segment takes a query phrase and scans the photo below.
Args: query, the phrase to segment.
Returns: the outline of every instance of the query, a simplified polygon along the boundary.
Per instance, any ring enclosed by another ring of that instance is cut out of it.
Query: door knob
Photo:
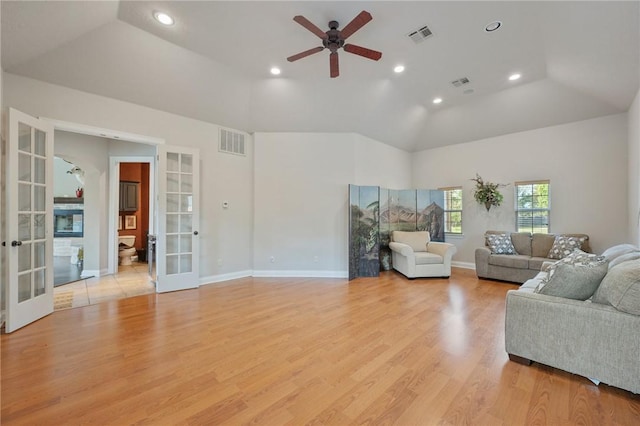
[[[17,240],[17,241],[15,240],[11,242],[11,246],[13,247],[20,246],[22,245],[22,241]]]
[[[198,231],[194,231],[193,233],[194,235],[198,235]]]

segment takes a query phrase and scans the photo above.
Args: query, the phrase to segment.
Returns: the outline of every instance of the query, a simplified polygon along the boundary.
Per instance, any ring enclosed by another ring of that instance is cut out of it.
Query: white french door
[[[199,217],[199,150],[190,148],[160,145],[158,149],[158,231],[156,243],[157,268],[156,285],[157,292],[165,292],[199,287],[199,239],[198,235]]]
[[[53,174],[53,143],[54,133],[52,125],[13,109],[8,110],[8,132],[9,136],[6,147],[6,241],[2,242],[6,257],[6,318],[5,331],[10,333],[53,312],[53,194],[52,190]]]

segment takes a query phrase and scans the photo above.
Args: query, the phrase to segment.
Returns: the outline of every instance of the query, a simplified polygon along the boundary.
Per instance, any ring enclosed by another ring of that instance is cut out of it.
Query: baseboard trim
[[[452,261],[451,265],[454,267],[458,267],[459,268],[475,270],[475,263],[466,262]]]
[[[204,277],[199,278],[199,282],[201,286],[204,285],[213,284],[241,278],[251,277],[253,271],[249,270],[241,271],[231,273],[214,275],[210,276]]]
[[[279,277],[284,278],[289,277],[312,278],[348,278],[348,271],[337,271],[315,270],[264,270],[260,271],[253,271],[253,277]]]

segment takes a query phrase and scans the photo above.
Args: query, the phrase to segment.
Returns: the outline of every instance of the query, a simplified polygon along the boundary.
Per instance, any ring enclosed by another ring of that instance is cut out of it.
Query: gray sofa
[[[487,246],[485,237],[485,247],[477,248],[475,252],[475,264],[477,276],[481,278],[523,283],[537,275],[540,271],[542,264],[546,261],[554,260],[547,257],[550,250],[555,240],[555,234],[546,234],[524,232],[510,233],[511,241],[517,253],[512,255],[502,254],[493,254]],[[580,249],[586,252],[591,252],[588,235],[583,234],[557,234],[559,235],[579,237],[585,238]],[[490,234],[509,234],[509,232],[501,231],[487,231],[485,235]]]
[[[583,301],[537,293],[533,291],[548,272],[542,271],[534,278],[526,282],[517,290],[509,290],[506,297],[505,347],[510,359],[527,365],[534,361],[589,378],[596,384],[601,382],[640,394],[640,260],[629,260],[610,268],[591,299]]]

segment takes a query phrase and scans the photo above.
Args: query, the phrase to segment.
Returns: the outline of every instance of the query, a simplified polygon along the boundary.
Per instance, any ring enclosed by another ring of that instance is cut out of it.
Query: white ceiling
[[[356,132],[408,151],[414,151],[627,111],[639,87],[640,14],[639,1],[565,2],[299,1],[193,1],[68,1],[1,1],[2,67],[5,71],[143,105],[246,131]],[[325,31],[328,20],[338,20],[343,27],[362,10],[370,11],[374,19],[349,38],[352,43],[384,52],[378,63],[340,51],[340,78],[329,79],[328,51],[322,52],[290,64],[285,58],[321,44],[318,38],[291,19],[300,13]],[[427,24],[435,35],[417,45],[406,34]],[[153,11],[167,11],[177,22],[171,27],[162,27],[152,18]],[[474,93],[467,94],[449,83],[461,77],[469,77]],[[483,32],[486,23],[500,19],[504,26],[495,33]],[[506,79],[513,71],[523,74],[519,81],[511,82]],[[268,72],[273,65],[283,69],[277,78]],[[392,72],[396,64],[406,65],[403,75]],[[431,102],[437,95],[445,100],[438,106]]]

